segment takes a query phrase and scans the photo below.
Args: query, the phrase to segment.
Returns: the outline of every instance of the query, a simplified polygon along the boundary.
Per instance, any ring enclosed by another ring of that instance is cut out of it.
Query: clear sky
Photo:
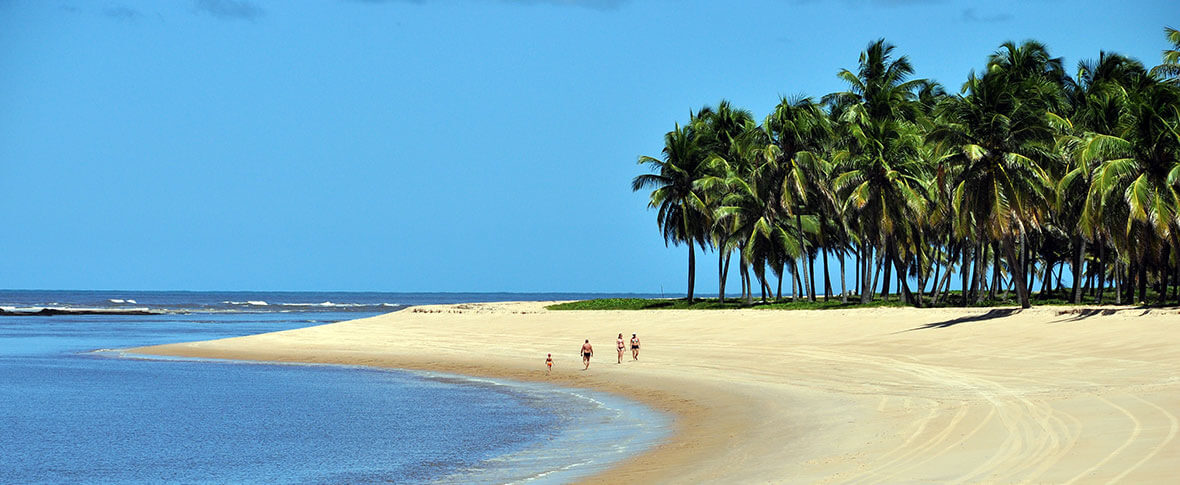
[[[918,73],[955,89],[1004,41],[1041,40],[1070,67],[1105,50],[1133,56],[1150,66],[1160,61],[1164,25],[1180,26],[1180,9],[1171,1],[764,0],[760,1],[593,0],[201,0],[0,0],[0,288],[448,291],[684,291],[686,256],[684,247],[665,248],[644,195],[629,189],[637,155],[659,155],[663,134],[692,110],[725,98],[763,118],[783,94],[818,96],[845,88],[834,75],[841,68],[855,68],[858,54],[870,41],[883,36],[910,58]],[[698,257],[698,292],[716,291],[715,260],[712,254]]]

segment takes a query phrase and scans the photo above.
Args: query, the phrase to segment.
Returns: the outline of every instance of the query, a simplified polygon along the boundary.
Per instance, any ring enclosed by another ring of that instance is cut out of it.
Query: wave
[[[281,306],[300,307],[314,307],[337,308],[354,308],[380,306],[401,306],[396,304],[389,304],[383,303],[379,305],[362,303],[335,303],[328,301],[318,303],[280,303]]]
[[[108,299],[108,302],[114,304],[137,304],[136,300],[132,299]]]
[[[234,301],[222,301],[223,304],[243,306],[269,306],[268,302],[259,300],[251,300],[249,301],[240,302]]]

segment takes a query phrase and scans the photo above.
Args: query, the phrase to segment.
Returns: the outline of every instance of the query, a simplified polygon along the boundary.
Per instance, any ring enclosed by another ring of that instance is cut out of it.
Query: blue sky
[[[692,110],[725,98],[763,118],[783,95],[821,95],[845,88],[834,75],[841,68],[855,68],[858,54],[870,41],[883,36],[911,59],[920,77],[933,78],[954,90],[1005,40],[1039,39],[1071,66],[1106,49],[1156,64],[1165,45],[1161,28],[1180,24],[1170,1],[771,0],[743,2],[651,0],[498,0],[140,1],[0,0],[0,288],[448,291],[592,291],[681,292],[685,286],[685,249],[664,246],[645,196],[629,190],[638,155],[659,155],[663,134]],[[715,258],[701,256],[697,291],[715,292]]]

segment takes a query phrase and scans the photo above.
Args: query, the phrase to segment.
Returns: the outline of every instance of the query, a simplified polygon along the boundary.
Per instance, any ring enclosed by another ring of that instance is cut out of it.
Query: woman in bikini
[[[633,333],[633,336],[630,341],[632,354],[633,356],[633,360],[637,360],[640,348],[640,341],[635,333]]]
[[[625,344],[624,339],[622,333],[618,334],[617,343],[618,359],[618,363],[621,364],[621,360],[625,350]]]

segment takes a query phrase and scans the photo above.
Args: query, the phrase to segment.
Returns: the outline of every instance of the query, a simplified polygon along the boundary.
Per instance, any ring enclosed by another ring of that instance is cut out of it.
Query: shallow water
[[[645,408],[611,396],[539,385],[344,366],[263,364],[208,360],[119,358],[119,351],[91,351],[253,334],[366,316],[369,312],[200,313],[144,316],[0,317],[0,442],[0,483],[268,482],[297,483],[347,482],[458,483],[559,482],[590,473],[653,444],[667,433],[667,419]]]

